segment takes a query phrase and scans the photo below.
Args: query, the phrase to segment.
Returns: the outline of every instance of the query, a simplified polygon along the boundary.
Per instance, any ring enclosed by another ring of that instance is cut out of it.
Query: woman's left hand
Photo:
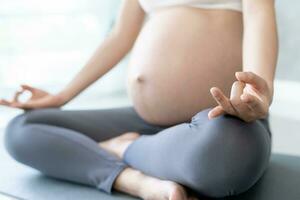
[[[232,115],[236,116],[247,122],[255,121],[254,120],[266,117],[268,113],[271,100],[272,93],[269,88],[267,82],[262,78],[255,74],[251,72],[237,72],[235,75],[237,79],[232,86],[230,98],[231,99],[227,98],[219,88],[213,87],[210,91],[213,97],[218,104],[218,105],[211,110],[208,115],[209,119],[211,119],[226,113]]]

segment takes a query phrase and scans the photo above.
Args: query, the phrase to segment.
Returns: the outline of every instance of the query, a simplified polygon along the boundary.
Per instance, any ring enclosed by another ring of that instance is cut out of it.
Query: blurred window
[[[84,65],[98,46],[110,30],[113,24],[115,16],[119,9],[120,0],[28,0],[24,1],[12,0],[1,0],[0,13],[0,86],[1,96],[6,91],[10,91],[22,83],[27,83],[50,90],[56,91],[64,87]],[[100,95],[117,92],[124,92],[124,67],[118,67],[100,81],[94,89],[93,92]]]

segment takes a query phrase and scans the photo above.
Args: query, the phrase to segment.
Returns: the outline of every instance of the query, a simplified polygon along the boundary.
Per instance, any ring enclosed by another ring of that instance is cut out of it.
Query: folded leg
[[[185,123],[174,126],[164,130],[155,135],[147,136],[142,136],[133,142],[127,149],[124,155],[124,159],[126,163],[148,175],[177,182],[182,184],[190,188],[203,195],[214,197],[223,197],[238,194],[247,190],[261,177],[268,164],[270,155],[271,143],[270,133],[265,120],[259,120],[251,123],[247,123],[237,118],[227,115],[211,120],[207,119],[208,110],[204,110],[195,115],[190,123]]]
[[[18,161],[26,165],[36,169],[49,176],[61,179],[93,186],[107,192],[111,192],[113,182],[117,176],[127,165],[115,156],[100,148],[97,142],[117,136],[129,131],[138,131],[147,134],[154,133],[161,128],[152,126],[142,121],[132,108],[119,108],[117,109],[111,109],[91,111],[64,111],[57,109],[47,109],[30,111],[18,116],[12,120],[6,128],[5,141],[5,145],[10,155]]]
[[[122,107],[120,108],[97,109],[95,110],[71,110],[49,109],[43,109],[30,111],[26,113],[26,123],[28,124],[32,123],[37,124],[45,124],[70,129],[81,133],[89,137],[98,142],[109,139],[130,131],[134,132],[138,132],[141,134],[153,134],[165,128],[149,124],[139,117],[134,108],[130,107]]]

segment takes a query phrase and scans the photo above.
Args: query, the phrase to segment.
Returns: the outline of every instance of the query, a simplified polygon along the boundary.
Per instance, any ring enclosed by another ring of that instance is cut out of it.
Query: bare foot
[[[122,159],[125,151],[130,144],[140,136],[138,133],[134,132],[129,132],[124,134],[105,141],[99,143],[99,146],[111,153],[117,156]]]
[[[194,200],[192,197],[188,199],[185,189],[180,185],[174,182],[162,180],[148,176],[138,171],[131,168],[126,168],[117,178],[114,184],[115,189],[141,198],[145,200]]]

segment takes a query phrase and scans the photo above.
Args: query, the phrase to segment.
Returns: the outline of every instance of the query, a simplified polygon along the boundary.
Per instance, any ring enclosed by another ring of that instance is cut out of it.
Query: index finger
[[[264,79],[252,72],[236,72],[235,75],[238,80],[252,85],[253,86],[257,89],[260,90],[265,88],[266,87],[266,83]]]
[[[32,92],[36,89],[30,86],[25,84],[22,84],[21,87],[23,90],[27,90],[31,92]]]

